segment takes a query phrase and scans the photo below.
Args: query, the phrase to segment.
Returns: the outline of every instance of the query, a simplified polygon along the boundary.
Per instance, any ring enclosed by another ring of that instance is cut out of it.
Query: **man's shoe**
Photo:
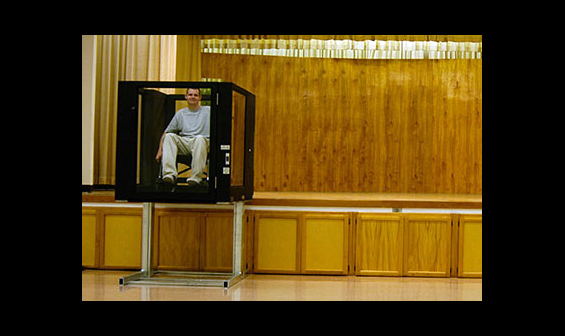
[[[188,180],[187,183],[188,183],[188,187],[195,187],[199,186],[199,183],[193,180]]]
[[[164,176],[163,179],[163,183],[168,184],[174,184],[174,178],[171,176]]]
[[[171,176],[164,176],[162,180],[163,180],[163,186],[166,192],[167,191],[173,191],[174,185],[174,178]]]

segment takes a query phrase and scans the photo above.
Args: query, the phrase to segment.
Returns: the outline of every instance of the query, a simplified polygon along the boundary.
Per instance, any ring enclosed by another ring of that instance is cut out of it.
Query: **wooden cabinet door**
[[[438,214],[405,214],[404,248],[403,275],[413,276],[449,277],[451,265],[451,216]]]
[[[97,222],[97,217],[96,210],[85,210],[83,207],[82,212],[82,266],[85,267],[95,268],[99,267],[98,253],[99,249],[99,239],[97,233],[98,227]]]
[[[196,271],[200,270],[201,223],[202,219],[202,214],[198,212],[158,211],[156,214],[157,219],[153,234],[154,248],[154,264],[158,270],[163,270]]]
[[[301,271],[302,274],[347,274],[348,270],[348,257],[349,227],[350,223],[348,214],[315,214],[309,213],[303,215],[304,217],[302,232]]]
[[[101,261],[100,267],[108,269],[141,269],[142,225],[142,216],[139,210],[135,209],[131,210],[121,209],[105,209],[100,211],[102,218]]]
[[[482,215],[461,215],[459,223],[459,238],[458,275],[460,277],[482,277]]]
[[[153,234],[154,247],[153,264],[160,270],[198,271],[230,273],[232,269],[233,225],[233,212],[219,211],[203,211],[193,210],[189,211],[177,209],[161,209],[156,212],[156,223]]]
[[[233,238],[233,213],[204,213],[201,243],[203,245],[201,251],[201,270],[208,272],[232,272]]]
[[[299,233],[299,229],[300,215],[295,213],[275,212],[256,212],[255,217],[254,264],[254,272],[259,273],[275,273],[300,274]]]
[[[401,214],[373,214],[361,213],[357,216],[356,239],[356,275],[391,276],[402,276],[403,246],[403,223]]]
[[[141,269],[142,209],[122,208],[92,207],[83,207],[82,212],[82,263],[83,267],[88,267],[104,269]]]

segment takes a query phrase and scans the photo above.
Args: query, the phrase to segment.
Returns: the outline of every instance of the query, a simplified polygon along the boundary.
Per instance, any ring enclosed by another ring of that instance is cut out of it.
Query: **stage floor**
[[[118,286],[118,279],[131,273],[131,271],[82,270],[82,301],[89,301],[482,301],[482,279],[442,278],[379,277],[341,276],[282,275],[251,274],[227,290],[220,288],[208,287],[159,286],[137,285]]]

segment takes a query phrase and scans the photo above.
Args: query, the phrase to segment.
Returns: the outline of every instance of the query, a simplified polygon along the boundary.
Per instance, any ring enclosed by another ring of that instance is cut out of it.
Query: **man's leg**
[[[188,152],[188,139],[184,138],[172,133],[166,133],[163,143],[163,180],[167,182],[167,178],[173,184],[176,180],[178,175],[176,162],[177,154],[180,152],[181,155],[186,155]]]
[[[192,172],[191,177],[187,180],[194,181],[200,183],[202,179],[202,175],[206,164],[207,155],[209,147],[209,140],[204,137],[197,137],[192,139],[191,140],[191,147],[192,159],[191,168]]]

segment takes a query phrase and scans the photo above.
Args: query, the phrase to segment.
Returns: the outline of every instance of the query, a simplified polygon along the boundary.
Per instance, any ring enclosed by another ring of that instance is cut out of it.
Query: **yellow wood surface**
[[[137,268],[141,267],[141,253],[142,217],[138,215],[120,214],[106,214],[104,217],[104,236],[102,266],[109,268],[115,267],[120,268]]]
[[[302,254],[301,273],[306,274],[347,274],[348,268],[348,246],[349,218],[347,214],[310,214],[305,215],[302,239]]]
[[[277,215],[273,214],[263,215],[258,214],[255,219],[255,272],[262,272],[287,273],[299,273],[299,266],[298,243],[299,242],[298,231],[299,220],[297,216],[283,214]]]
[[[462,215],[460,219],[459,234],[459,252],[458,275],[460,277],[482,277],[482,215]]]
[[[482,215],[414,214],[393,213],[383,214],[357,212],[343,213],[268,211],[248,210],[245,215],[242,266],[249,265],[249,271],[259,273],[322,274],[348,274],[382,276],[482,277]],[[160,269],[231,272],[233,215],[232,211],[220,211],[176,209],[158,209],[155,213],[153,238],[154,254],[153,264]],[[82,223],[83,267],[109,269],[141,268],[141,209],[131,209],[84,207]]]
[[[97,221],[96,212],[91,210],[83,210],[82,215],[82,266],[89,267],[97,267],[96,260],[97,249],[98,249],[96,242],[96,223]]]

